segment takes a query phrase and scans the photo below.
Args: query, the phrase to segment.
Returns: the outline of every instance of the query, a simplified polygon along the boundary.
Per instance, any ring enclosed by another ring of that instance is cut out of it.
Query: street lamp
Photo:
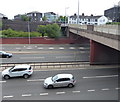
[[[65,26],[66,24],[66,10],[70,7],[66,7],[65,10]]]
[[[77,20],[77,24],[79,24],[79,0],[78,1],[78,11]]]
[[[29,45],[31,43],[30,40],[30,28],[29,19],[28,21],[28,30],[29,38],[28,36],[29,41]]]

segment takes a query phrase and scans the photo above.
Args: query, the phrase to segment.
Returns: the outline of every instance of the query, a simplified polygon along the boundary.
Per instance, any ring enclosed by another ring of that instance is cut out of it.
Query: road
[[[88,43],[87,45],[79,44],[71,44],[69,45],[4,45],[2,46],[2,50],[6,51],[7,52],[13,53],[13,57],[8,59],[7,58],[3,58],[2,61],[2,63],[14,63],[31,62],[54,62],[58,61],[56,62],[67,61],[89,61],[89,51],[90,49]]]
[[[2,96],[3,100],[118,100],[118,90],[120,90],[120,87],[118,87],[118,69],[113,67],[114,68],[110,68],[92,69],[81,69],[67,70],[41,71],[34,71],[34,73],[29,79],[17,78],[13,78],[9,80],[1,80],[0,82],[2,85]],[[43,87],[43,83],[44,79],[50,76],[52,76],[59,73],[72,73],[76,79],[77,83],[76,83],[75,87],[71,88],[62,88],[48,89],[44,89]]]

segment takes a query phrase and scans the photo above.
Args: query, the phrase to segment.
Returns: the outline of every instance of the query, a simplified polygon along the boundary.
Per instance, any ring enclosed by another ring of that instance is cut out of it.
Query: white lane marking
[[[31,94],[24,94],[21,96],[26,97],[31,96]]]
[[[44,59],[46,57],[20,57],[20,59]]]
[[[69,47],[69,49],[75,49],[75,47]]]
[[[83,77],[84,79],[93,78],[105,78],[114,77],[118,77],[118,75],[109,75],[105,76],[95,76],[87,77]]]
[[[0,81],[0,83],[5,83],[7,81]]]
[[[29,48],[25,48],[28,49],[33,49],[31,47],[27,47]]]
[[[80,51],[80,53],[89,53],[86,51]]]
[[[105,89],[100,89],[103,91],[111,90],[108,88],[103,88]]]
[[[42,50],[44,48],[41,47],[37,48]]]
[[[74,93],[80,93],[80,91],[71,91]]]
[[[88,90],[88,92],[94,92],[96,90],[91,89],[93,90]]]
[[[41,81],[44,81],[46,79],[35,79],[31,80],[26,80],[29,82]]]
[[[41,96],[48,95],[48,93],[40,93]]]
[[[120,88],[116,88],[114,89],[119,90]]]
[[[15,48],[18,49],[22,49],[20,48]]]
[[[47,49],[53,50],[54,48],[55,47],[50,47]]]
[[[15,96],[13,96],[3,96],[3,98],[11,98]]]
[[[65,48],[63,47],[59,47],[59,49],[63,50]]]
[[[55,58],[73,58],[73,56],[58,56]]]
[[[84,47],[80,47],[77,49],[86,49]]]
[[[59,94],[65,94],[65,92],[56,92],[57,96]]]

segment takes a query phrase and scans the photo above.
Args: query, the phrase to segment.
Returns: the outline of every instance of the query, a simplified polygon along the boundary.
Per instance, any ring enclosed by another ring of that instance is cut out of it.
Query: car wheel
[[[75,85],[72,84],[68,84],[68,87],[71,88]]]
[[[9,56],[6,56],[6,58],[9,58]]]
[[[11,77],[9,75],[5,75],[4,78],[5,79],[9,79]]]
[[[51,89],[53,88],[53,85],[49,85],[48,88]]]
[[[30,76],[27,74],[25,74],[22,76],[26,79]]]

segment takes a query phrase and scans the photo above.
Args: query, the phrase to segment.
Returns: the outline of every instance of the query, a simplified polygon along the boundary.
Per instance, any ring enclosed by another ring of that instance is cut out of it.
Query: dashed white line
[[[28,49],[33,49],[31,48],[25,48]]]
[[[65,94],[65,92],[56,92],[57,95],[61,94]]]
[[[75,49],[75,47],[69,47],[69,49]]]
[[[80,91],[71,91],[74,93],[80,93]]]
[[[47,49],[53,50],[54,48],[55,47],[50,47]]]
[[[31,94],[24,94],[21,96],[26,97],[31,96]]]
[[[5,83],[7,81],[0,81],[0,83]]]
[[[88,90],[88,92],[94,92],[96,90]]]
[[[59,47],[59,49],[63,50],[65,48],[63,47]]]
[[[37,48],[42,50],[44,48],[41,47]]]
[[[55,58],[70,58],[74,56],[72,56],[58,56]]]
[[[103,91],[111,90],[108,88],[103,88],[105,89],[100,89]]]
[[[40,96],[48,95],[48,93],[40,93]]]
[[[22,49],[20,48],[15,48],[18,49]]]
[[[3,98],[11,98],[15,96],[13,96],[3,96]]]
[[[83,77],[84,79],[93,78],[105,78],[114,77],[118,77],[118,75],[109,75],[105,76],[95,76],[87,77]]]
[[[114,89],[119,90],[120,88],[116,88]]]
[[[80,53],[87,53],[87,51],[80,51]]]
[[[86,49],[84,47],[80,47],[77,49]]]
[[[19,59],[34,59],[32,58],[37,59],[42,59],[46,57],[22,57]]]
[[[44,81],[46,79],[35,79],[31,80],[26,80],[29,82],[41,81]]]

